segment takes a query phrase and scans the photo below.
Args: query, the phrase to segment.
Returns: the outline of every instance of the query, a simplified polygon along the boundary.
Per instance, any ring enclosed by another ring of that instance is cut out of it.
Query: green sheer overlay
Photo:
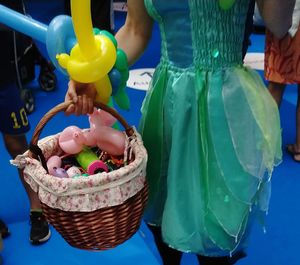
[[[161,226],[164,240],[168,245],[182,251],[214,256],[226,255],[244,246],[252,220],[259,212],[267,212],[271,188],[270,181],[273,167],[281,161],[281,135],[278,110],[276,104],[270,95],[257,72],[242,65],[241,46],[248,1],[238,0],[230,10],[226,11],[219,9],[218,1],[210,0],[171,1],[165,0],[146,0],[146,6],[149,12],[158,22],[161,30],[162,44],[162,59],[156,70],[149,90],[143,103],[140,130],[149,155],[147,176],[150,186],[150,197],[144,220],[152,224]],[[178,49],[179,42],[182,48]]]

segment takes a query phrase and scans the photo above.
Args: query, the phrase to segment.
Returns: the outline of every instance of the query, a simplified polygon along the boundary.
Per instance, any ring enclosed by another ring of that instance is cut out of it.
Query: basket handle
[[[39,160],[48,173],[48,170],[46,160],[41,150],[38,146],[38,141],[41,133],[46,124],[58,113],[62,111],[65,111],[70,105],[75,103],[72,101],[67,101],[69,102],[64,102],[57,105],[48,111],[42,118],[37,125],[34,131],[29,147],[29,157]],[[130,126],[128,124],[124,118],[114,109],[102,103],[98,102],[94,102],[94,106],[99,108],[109,113],[117,119],[121,124],[124,127],[126,135],[130,137],[134,134],[134,129]]]

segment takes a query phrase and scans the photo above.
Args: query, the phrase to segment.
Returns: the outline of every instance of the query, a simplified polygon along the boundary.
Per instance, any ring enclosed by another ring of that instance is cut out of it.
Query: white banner
[[[244,64],[254,69],[259,70],[264,70],[264,53],[247,53],[244,59]]]
[[[144,91],[148,90],[150,83],[152,79],[155,68],[145,68],[143,69],[138,69],[130,70],[129,74],[129,78],[127,82],[127,86],[134,89],[140,90],[144,90]]]
[[[125,2],[114,2],[113,5],[113,9],[114,11],[127,12],[127,3]]]

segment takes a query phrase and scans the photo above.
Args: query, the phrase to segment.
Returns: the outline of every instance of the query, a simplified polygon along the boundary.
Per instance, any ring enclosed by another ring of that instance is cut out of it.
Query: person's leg
[[[111,0],[91,0],[91,11],[93,26],[98,28],[101,30],[106,30],[112,33],[114,29],[113,20],[112,4]]]
[[[64,0],[64,12],[65,14],[70,16],[71,14],[70,5],[70,1],[68,0]]]
[[[242,251],[237,251],[232,257],[228,256],[220,257],[208,257],[199,255],[197,256],[198,260],[201,265],[232,265],[236,263],[239,260],[245,257],[246,257],[246,253]]]
[[[8,227],[3,220],[0,219],[0,238],[4,239],[5,238],[10,235],[10,231],[9,231]]]
[[[181,252],[169,247],[168,245],[163,242],[161,234],[161,229],[160,227],[148,225],[148,227],[151,231],[154,237],[155,242],[158,250],[162,259],[164,265],[180,265],[182,254],[182,252]]]
[[[251,43],[250,37],[253,31],[253,17],[255,6],[255,0],[250,0],[248,9],[246,21],[245,26],[244,36],[242,49],[243,59],[247,53],[248,47]]]
[[[106,30],[112,33],[113,33],[114,29],[113,20],[113,15],[112,4],[111,0],[91,0],[91,15],[92,19],[93,27],[99,28],[101,30]],[[71,15],[70,2],[71,1],[65,0],[64,3],[64,11],[67,15]]]
[[[24,153],[28,148],[26,137],[25,135],[12,135],[4,134],[3,137],[6,148],[8,152],[13,159],[18,155]],[[41,209],[41,206],[40,201],[37,195],[30,187],[26,182],[24,179],[22,172],[19,169],[19,174],[20,178],[28,196],[30,203],[30,208],[33,209]]]
[[[288,148],[290,148],[290,151],[293,151],[294,155],[294,160],[300,162],[300,86],[298,83],[298,90],[296,110],[296,133],[295,142],[293,145],[289,145]]]
[[[12,158],[14,158],[18,155],[24,153],[28,148],[25,132],[29,132],[30,126],[24,106],[24,104],[21,99],[19,90],[13,82],[2,86],[0,86],[0,130],[2,133],[6,149]],[[31,208],[30,215],[31,226],[30,231],[30,240],[32,244],[39,244],[48,240],[51,234],[47,222],[42,214],[41,205],[38,196],[24,180],[23,174],[19,170],[19,175],[28,196]]]
[[[33,191],[29,185],[25,180],[21,170],[19,170],[19,175],[22,183],[26,191],[30,204],[30,217],[31,225],[30,236],[30,240],[32,244],[38,244],[42,243],[46,241],[50,238],[51,233],[49,229],[48,224],[42,214],[41,205],[37,193]],[[24,153],[27,149],[27,141],[25,135],[10,135],[4,134],[3,137],[6,148],[13,159],[19,154]]]
[[[270,93],[276,102],[278,106],[279,107],[280,107],[283,96],[285,89],[286,84],[282,84],[270,81],[268,87],[268,89]]]
[[[0,254],[1,254],[2,248],[3,250],[3,245],[1,235],[0,238]],[[1,255],[0,256],[0,265],[2,265],[3,264],[2,257]]]
[[[201,265],[231,265],[229,257],[209,257],[201,256],[197,256],[198,260]]]
[[[295,143],[293,144],[288,144],[286,148],[287,148],[287,150],[292,156],[295,161],[300,162],[300,85],[298,85],[297,96],[296,117],[296,121],[295,119],[296,125],[296,132]],[[273,82],[269,82],[269,86],[268,87],[269,91],[275,100],[278,106],[279,107],[280,107],[285,89],[286,85]]]

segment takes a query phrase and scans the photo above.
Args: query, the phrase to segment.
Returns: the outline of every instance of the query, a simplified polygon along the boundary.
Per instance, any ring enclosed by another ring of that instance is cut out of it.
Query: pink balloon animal
[[[95,108],[94,112],[91,114],[89,116],[90,129],[88,135],[85,134],[86,137],[90,137],[94,140],[94,144],[98,146],[101,150],[105,151],[109,154],[114,155],[123,155],[125,148],[125,144],[126,138],[124,133],[111,127],[117,120],[109,113],[103,110],[98,110]]]
[[[81,129],[76,126],[67,126],[61,133],[59,137],[59,145],[64,152],[68,154],[76,154],[80,152],[87,141]]]
[[[112,155],[120,155],[124,154],[126,137],[122,132],[112,128],[111,126],[116,122],[116,119],[110,114],[102,110],[98,110],[95,108],[94,112],[89,116],[90,129],[83,131],[79,128],[75,126],[70,126],[65,128],[61,133],[59,137],[59,144],[61,148],[65,153],[70,154],[76,154],[80,152],[84,146],[88,146],[92,147],[97,146],[102,150]]]

